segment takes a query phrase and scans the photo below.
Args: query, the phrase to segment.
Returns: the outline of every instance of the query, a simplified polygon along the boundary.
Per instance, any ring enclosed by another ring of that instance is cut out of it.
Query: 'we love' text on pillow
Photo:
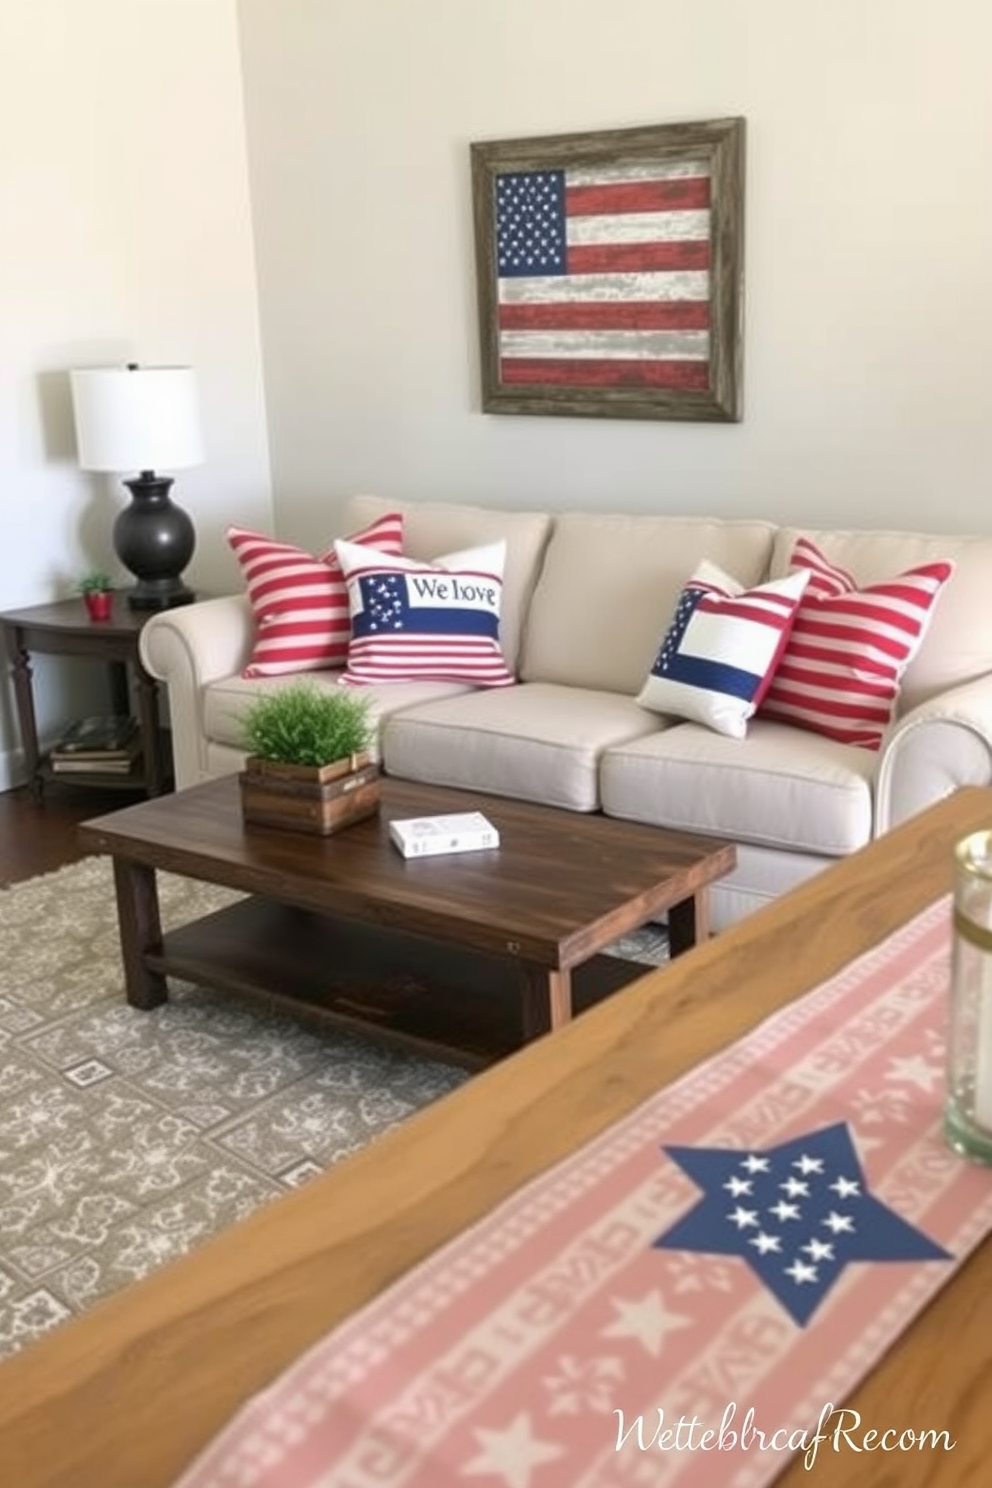
[[[353,684],[416,680],[460,681],[486,687],[510,685],[516,680],[507,667],[499,642],[499,623],[506,545],[503,541],[443,556],[429,563],[394,556],[367,546],[338,540],[334,548],[347,585],[352,631],[347,667],[342,680]]]

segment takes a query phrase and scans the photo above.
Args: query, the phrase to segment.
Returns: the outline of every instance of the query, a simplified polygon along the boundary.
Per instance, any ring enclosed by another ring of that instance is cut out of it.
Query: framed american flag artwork
[[[481,350],[482,410],[495,413],[719,421],[740,421],[742,414],[744,158],[745,120],[725,119],[544,137],[474,143],[470,146]]]

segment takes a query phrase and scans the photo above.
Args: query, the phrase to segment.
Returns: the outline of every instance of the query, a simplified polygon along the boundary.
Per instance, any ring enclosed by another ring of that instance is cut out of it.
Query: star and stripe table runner
[[[992,1172],[954,1156],[942,1137],[945,1023],[950,961],[950,905],[945,898],[835,976],[642,1104],[637,1110],[525,1187],[333,1331],[240,1412],[182,1478],[180,1488],[581,1488],[623,1488],[627,1485],[760,1488],[830,1437],[832,1413],[992,1227]],[[931,1450],[948,1450],[941,1423],[893,1420],[860,1427],[932,1433]]]

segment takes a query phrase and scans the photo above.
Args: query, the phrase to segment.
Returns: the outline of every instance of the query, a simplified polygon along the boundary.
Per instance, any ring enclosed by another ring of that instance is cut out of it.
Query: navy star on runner
[[[686,1215],[653,1242],[654,1247],[733,1255],[742,1257],[800,1326],[804,1326],[848,1264],[859,1261],[882,1262],[952,1259],[949,1253],[871,1193],[846,1122],[837,1123],[764,1150],[666,1146],[662,1149],[702,1188],[704,1196]]]

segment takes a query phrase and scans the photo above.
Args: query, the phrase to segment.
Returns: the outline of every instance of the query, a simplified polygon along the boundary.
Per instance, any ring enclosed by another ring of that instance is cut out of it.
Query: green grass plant
[[[311,682],[302,681],[287,685],[258,698],[248,706],[241,718],[247,747],[251,754],[287,764],[321,766],[369,750],[375,739],[376,729],[371,714],[371,700],[367,693],[338,685],[321,688]]]

